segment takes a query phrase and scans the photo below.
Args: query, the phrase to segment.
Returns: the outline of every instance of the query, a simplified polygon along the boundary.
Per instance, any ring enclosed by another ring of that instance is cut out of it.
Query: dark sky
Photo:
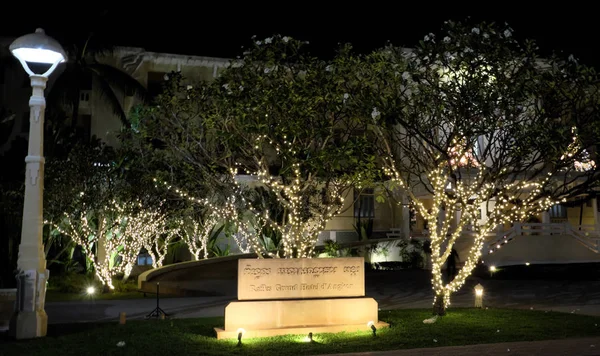
[[[329,55],[339,42],[351,42],[358,51],[367,51],[383,46],[388,39],[395,45],[412,46],[427,33],[437,31],[445,19],[463,20],[470,16],[473,21],[483,20],[509,23],[515,31],[515,37],[536,39],[542,49],[548,52],[553,50],[575,55],[581,62],[600,67],[600,18],[593,6],[569,2],[548,2],[536,7],[523,0],[519,3],[502,2],[501,6],[489,1],[482,1],[480,6],[464,6],[445,2],[440,5],[435,2],[413,0],[409,2],[392,1],[386,2],[355,2],[361,7],[353,7],[352,1],[329,6],[329,2],[254,2],[241,6],[234,2],[214,1],[215,6],[202,1],[191,2],[189,6],[182,2],[162,2],[163,6],[146,9],[112,9],[94,8],[84,1],[81,6],[50,10],[46,13],[11,10],[11,15],[0,21],[0,35],[16,36],[31,32],[37,27],[43,27],[47,33],[65,44],[81,43],[91,31],[95,32],[94,42],[126,46],[138,46],[150,51],[222,57],[234,57],[242,52],[240,46],[249,44],[251,36],[266,37],[276,33],[310,41],[312,53]],[[526,9],[537,7],[535,11]]]

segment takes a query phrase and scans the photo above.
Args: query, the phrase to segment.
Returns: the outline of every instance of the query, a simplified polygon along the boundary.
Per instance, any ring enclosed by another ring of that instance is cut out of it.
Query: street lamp
[[[28,154],[26,158],[25,187],[21,240],[19,247],[18,268],[17,308],[11,320],[10,329],[12,335],[19,339],[31,338],[45,336],[47,331],[47,316],[44,309],[46,286],[49,272],[46,267],[42,236],[43,220],[43,194],[44,172],[43,139],[45,101],[44,92],[48,78],[59,64],[66,61],[66,53],[58,42],[52,38],[47,36],[42,29],[36,29],[35,33],[25,35],[16,39],[9,47],[10,51],[20,62],[30,78],[32,89],[32,94],[29,101],[30,111],[30,123],[28,149]],[[27,62],[45,64],[51,66],[42,74],[36,74],[30,68]]]

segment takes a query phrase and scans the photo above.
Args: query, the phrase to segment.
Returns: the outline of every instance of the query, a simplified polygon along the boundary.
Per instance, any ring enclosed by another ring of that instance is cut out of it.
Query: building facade
[[[525,222],[515,222],[509,226],[503,226],[488,235],[482,258],[486,263],[498,266],[531,263],[576,263],[600,261],[599,247],[600,241],[599,206],[594,195],[559,205]],[[401,194],[377,203],[374,190],[365,190],[361,192],[349,191],[345,200],[346,205],[340,214],[327,223],[326,229],[319,236],[320,246],[329,239],[343,246],[362,239],[385,240],[376,244],[388,247],[374,248],[367,258],[374,262],[402,260],[400,248],[395,241],[416,238],[426,241],[429,228],[421,217],[412,210],[407,197]],[[117,47],[111,54],[95,58],[101,63],[110,65],[123,71],[135,79],[146,88],[150,96],[158,94],[169,72],[178,71],[191,82],[213,80],[230,63],[230,59],[149,52],[141,48]],[[0,72],[0,155],[8,151],[16,139],[27,139],[29,114],[28,99],[31,90],[28,79],[17,62],[11,63],[12,57],[7,49],[12,39],[0,39],[1,50],[0,57],[5,59]],[[94,87],[98,84],[90,81],[89,86],[80,92],[78,127],[84,137],[96,136],[110,146],[118,145],[118,134],[121,128],[121,122]],[[115,92],[124,110],[128,112],[136,103],[135,97],[119,91]],[[472,239],[469,231],[465,231],[462,238],[456,244],[458,255],[465,254]],[[48,83],[47,93],[63,69],[59,67]],[[418,196],[426,204],[432,197],[423,193]],[[486,220],[485,208],[481,206],[480,223]]]

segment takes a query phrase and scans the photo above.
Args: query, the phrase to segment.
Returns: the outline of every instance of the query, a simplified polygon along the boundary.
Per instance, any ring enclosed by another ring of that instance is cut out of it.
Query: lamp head
[[[67,58],[66,53],[60,44],[54,39],[46,35],[43,29],[38,28],[34,33],[19,37],[13,41],[9,47],[11,52],[22,64],[26,72],[30,75],[34,75],[26,62],[39,63],[51,65],[51,68],[41,76],[49,76],[59,63],[66,62]]]

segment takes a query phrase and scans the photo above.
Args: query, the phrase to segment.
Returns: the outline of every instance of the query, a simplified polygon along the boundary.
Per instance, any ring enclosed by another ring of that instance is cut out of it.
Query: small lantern
[[[483,306],[482,302],[484,289],[482,285],[481,284],[477,284],[474,288],[475,292],[475,302],[474,306],[477,308],[482,308]]]

